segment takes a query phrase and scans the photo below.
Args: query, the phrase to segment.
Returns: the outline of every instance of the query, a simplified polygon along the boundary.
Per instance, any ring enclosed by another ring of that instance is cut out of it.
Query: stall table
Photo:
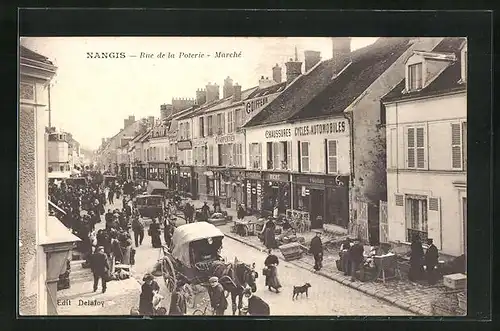
[[[257,234],[257,225],[260,224],[255,221],[249,220],[248,221],[244,220],[243,220],[233,220],[234,222],[235,232],[240,235],[244,236],[255,235]]]

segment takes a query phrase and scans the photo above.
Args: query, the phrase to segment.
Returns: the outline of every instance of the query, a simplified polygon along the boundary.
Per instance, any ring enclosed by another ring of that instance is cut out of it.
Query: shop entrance
[[[316,189],[310,189],[310,215],[311,227],[312,229],[317,228],[322,228],[324,222],[319,223],[315,219],[319,216],[323,217],[324,211],[324,191]]]

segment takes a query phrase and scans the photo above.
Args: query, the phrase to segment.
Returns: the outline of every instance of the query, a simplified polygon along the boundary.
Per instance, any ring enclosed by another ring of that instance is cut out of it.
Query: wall
[[[352,112],[354,129],[353,133],[354,145],[354,180],[351,193],[352,207],[357,208],[357,201],[362,201],[368,203],[368,214],[371,224],[377,225],[379,217],[378,212],[379,200],[386,200],[387,195],[386,166],[386,136],[385,129],[382,125],[380,116],[381,112],[380,100],[386,94],[405,77],[405,62],[414,50],[432,50],[443,38],[423,38],[418,40],[366,89],[364,93],[346,109]]]
[[[463,221],[461,198],[467,197],[466,188],[466,171],[460,171],[452,170],[451,144],[451,123],[465,121],[467,114],[465,93],[395,103],[387,105],[387,130],[388,150],[387,155],[388,173],[387,177],[388,197],[388,228],[389,240],[394,241],[398,240],[402,242],[406,241],[405,206],[395,206],[395,194],[418,194],[440,198],[440,213],[438,218],[428,218],[429,237],[433,238],[436,245],[442,252],[456,257],[464,252],[464,237],[465,225]],[[421,170],[407,169],[405,127],[410,124],[425,125],[427,144],[426,155],[426,169]]]
[[[265,170],[267,166],[267,142],[292,141],[292,171],[299,171],[298,146],[298,141],[310,141],[310,173],[325,173],[325,139],[334,139],[338,140],[337,146],[338,164],[338,175],[349,175],[350,171],[350,164],[349,153],[350,149],[349,126],[347,120],[342,117],[330,117],[332,118],[312,121],[303,121],[292,124],[285,124],[262,127],[250,128],[246,130],[246,150],[247,167],[249,167],[249,144],[254,143],[262,143],[262,164]],[[312,134],[312,126],[327,124],[333,123],[341,132],[324,134]],[[307,134],[299,134],[302,132],[310,132]],[[308,131],[305,131],[306,127]]]
[[[64,141],[49,141],[48,144],[48,162],[54,162],[58,163],[63,162],[68,162],[69,160],[69,154],[68,143]]]

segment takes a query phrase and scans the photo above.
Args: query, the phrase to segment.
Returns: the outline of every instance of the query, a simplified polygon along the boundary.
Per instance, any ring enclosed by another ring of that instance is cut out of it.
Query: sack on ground
[[[161,263],[160,261],[157,261],[151,272],[152,275],[156,277],[162,276]]]

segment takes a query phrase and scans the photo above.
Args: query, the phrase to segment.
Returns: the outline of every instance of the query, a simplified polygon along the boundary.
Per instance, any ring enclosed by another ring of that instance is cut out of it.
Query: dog
[[[296,297],[297,299],[300,293],[301,295],[305,293],[307,298],[308,298],[308,289],[312,287],[311,286],[309,283],[305,283],[304,285],[300,286],[294,286],[293,289],[293,294],[292,299],[293,301]]]

